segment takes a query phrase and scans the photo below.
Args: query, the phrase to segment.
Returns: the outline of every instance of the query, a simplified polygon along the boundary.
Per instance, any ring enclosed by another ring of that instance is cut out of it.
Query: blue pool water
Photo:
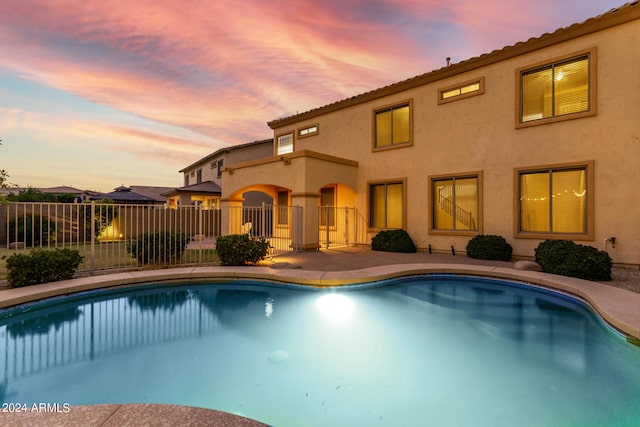
[[[253,282],[237,282],[150,286],[65,297],[0,313],[0,401],[27,404],[167,403],[206,407],[243,415],[276,426],[637,426],[640,422],[640,349],[625,341],[582,304],[570,298],[532,287],[491,280],[448,276],[403,278],[374,285],[327,290]]]

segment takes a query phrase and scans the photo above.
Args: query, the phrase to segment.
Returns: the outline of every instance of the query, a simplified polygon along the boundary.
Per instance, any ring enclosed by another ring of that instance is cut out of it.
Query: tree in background
[[[71,194],[53,194],[45,193],[38,189],[30,187],[22,190],[17,194],[12,194],[7,196],[6,199],[13,202],[34,202],[57,203],[75,203],[76,197]]]
[[[8,180],[9,176],[6,170],[2,169],[0,169],[0,188],[7,188],[9,187]]]
[[[8,181],[9,176],[7,171],[3,169],[0,169],[0,189],[4,189],[12,187],[11,186]],[[0,204],[1,204],[6,201],[6,200],[5,196],[0,195]],[[0,145],[2,145],[1,143],[0,141]]]

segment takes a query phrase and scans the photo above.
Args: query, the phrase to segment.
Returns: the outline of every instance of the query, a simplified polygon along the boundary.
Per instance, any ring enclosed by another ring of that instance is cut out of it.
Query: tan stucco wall
[[[232,198],[239,197],[244,191],[251,190],[262,191],[271,195],[265,186],[272,186],[289,190],[294,193],[310,193],[319,194],[321,188],[329,184],[339,183],[355,189],[357,185],[357,162],[336,162],[315,153],[297,153],[289,156],[273,156],[260,160],[232,165],[223,173],[222,182],[222,198]]]
[[[617,238],[616,248],[606,247],[616,263],[640,264],[640,202],[637,197],[640,179],[640,56],[640,20],[555,45],[403,92],[275,128],[274,136],[314,123],[319,123],[319,135],[295,140],[294,150],[311,150],[358,161],[355,204],[366,218],[367,181],[400,178],[407,178],[407,229],[419,247],[447,250],[453,245],[462,252],[470,236],[429,235],[428,188],[430,175],[462,173],[472,171],[483,171],[483,234],[502,234],[513,246],[515,255],[531,257],[540,240],[514,238],[514,168],[560,164],[582,161],[595,161],[595,184],[591,194],[595,201],[593,240],[579,242],[602,248],[604,239],[613,236]],[[519,129],[515,128],[516,69],[547,61],[593,47],[597,48],[597,116]],[[413,100],[413,146],[378,152],[371,151],[373,109],[407,99]],[[485,78],[485,94],[441,105],[437,103],[437,89],[480,77]],[[268,173],[269,182],[288,187],[290,182],[299,182],[301,172],[281,163],[250,172],[245,171],[247,184],[253,180],[263,182]],[[316,191],[331,175],[323,169],[316,169],[316,177],[307,177],[305,191]]]
[[[212,169],[211,164],[221,159],[223,160],[224,166],[270,156],[273,154],[273,143],[260,143],[253,145],[249,145],[227,151],[223,151],[212,157],[208,156],[188,167],[184,169],[184,175],[189,176],[189,185],[196,184],[197,174],[198,169],[202,169],[202,182],[208,181],[212,181],[221,187],[222,179],[218,177],[218,170],[217,166]],[[190,176],[193,171],[194,176]]]

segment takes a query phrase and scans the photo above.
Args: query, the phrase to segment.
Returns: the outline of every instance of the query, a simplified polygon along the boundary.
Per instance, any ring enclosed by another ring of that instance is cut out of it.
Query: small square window
[[[287,154],[293,152],[293,133],[289,133],[277,137],[276,155],[280,155]]]

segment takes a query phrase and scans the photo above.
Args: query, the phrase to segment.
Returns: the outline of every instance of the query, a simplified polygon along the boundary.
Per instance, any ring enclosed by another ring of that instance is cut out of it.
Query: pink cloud
[[[264,123],[281,114],[314,107],[391,81],[406,53],[396,47],[405,45],[401,37],[385,30],[383,24],[350,21],[335,10],[320,8],[310,3],[281,3],[280,7],[266,8],[259,2],[249,2],[239,14],[236,5],[226,2],[191,3],[188,8],[174,2],[131,2],[83,3],[42,1],[0,7],[0,15],[5,16],[2,38],[15,48],[4,48],[12,60],[5,64],[37,80],[97,102],[153,119],[214,134],[220,131],[235,142],[248,137],[247,133],[221,130],[247,124],[250,132],[267,131]],[[366,35],[372,33],[385,35],[374,40]],[[25,27],[39,30],[24,32]]]

